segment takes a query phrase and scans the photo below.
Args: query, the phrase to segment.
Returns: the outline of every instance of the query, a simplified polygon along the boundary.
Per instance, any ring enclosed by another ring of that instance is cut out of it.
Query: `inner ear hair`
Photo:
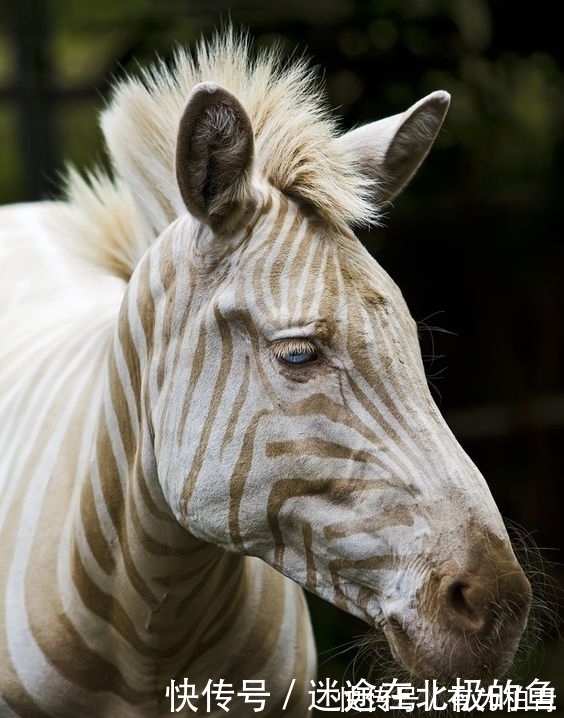
[[[222,208],[224,202],[229,203],[229,194],[233,194],[233,200],[237,202],[237,192],[238,184],[236,180],[240,172],[244,172],[247,162],[248,138],[236,130],[240,127],[240,118],[234,108],[222,102],[221,104],[207,108],[203,116],[194,129],[194,141],[202,148],[207,147],[207,165],[202,164],[201,193],[204,205],[209,215],[216,215]]]
[[[179,125],[176,160],[178,185],[187,208],[197,218],[219,231],[228,224],[232,227],[234,219],[249,210],[251,196],[250,181],[254,150],[254,141],[252,127],[247,114],[237,99],[225,89],[212,83],[202,83],[192,92]]]

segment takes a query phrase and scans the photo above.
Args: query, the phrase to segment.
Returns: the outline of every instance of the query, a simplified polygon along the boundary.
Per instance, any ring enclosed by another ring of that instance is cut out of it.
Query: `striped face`
[[[501,517],[481,475],[455,440],[430,397],[420,357],[416,327],[395,284],[362,247],[345,224],[299,189],[307,179],[297,181],[294,195],[277,190],[255,169],[252,121],[234,95],[214,84],[205,83],[194,88],[180,122],[176,161],[179,190],[189,212],[165,232],[130,285],[131,305],[146,302],[138,311],[157,351],[148,354],[144,405],[149,408],[158,474],[165,497],[178,521],[195,537],[235,552],[257,556],[313,592],[385,631],[394,655],[411,670],[425,677],[492,677],[507,667],[517,646],[530,605],[530,587],[513,554]],[[335,140],[327,151],[361,173],[378,202],[393,197],[418,167],[438,131],[449,100],[444,92],[430,94],[403,114],[362,127]],[[330,183],[325,189],[337,196],[340,188]]]
[[[501,519],[483,479],[454,439],[430,397],[422,366],[415,325],[397,287],[348,230],[332,228],[271,188],[248,228],[232,239],[210,265],[212,234],[200,229],[189,253],[186,249],[196,228],[188,216],[174,225],[162,238],[139,275],[151,282],[151,324],[163,327],[149,371],[147,406],[151,406],[158,472],[166,498],[179,521],[196,537],[231,551],[258,556],[311,591],[371,623],[383,627],[398,658],[421,675],[491,675],[509,660],[517,644],[529,600],[529,586],[516,563]],[[129,291],[141,293],[145,290],[137,279]]]
[[[308,164],[296,164],[294,193],[277,188],[260,173],[254,160],[254,133],[250,117],[232,93],[210,82],[195,87],[180,122],[176,160],[178,187],[189,212],[173,224],[147,254],[130,282],[125,310],[141,365],[142,402],[153,434],[157,477],[174,516],[195,538],[230,551],[257,556],[308,589],[385,631],[394,655],[412,671],[426,677],[491,677],[506,667],[516,649],[530,604],[530,587],[513,554],[504,526],[483,478],[455,440],[430,397],[423,371],[415,325],[398,289],[347,228],[312,192],[302,192],[308,180]],[[427,152],[446,111],[448,96],[438,91],[401,114],[345,134],[327,147],[331,162],[356,168],[359,191],[372,190],[376,202],[391,198],[411,176]],[[339,191],[334,175],[326,191],[336,197]]]

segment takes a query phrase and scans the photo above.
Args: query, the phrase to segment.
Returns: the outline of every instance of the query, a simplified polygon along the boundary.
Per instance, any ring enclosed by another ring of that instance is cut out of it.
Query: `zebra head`
[[[421,359],[416,326],[396,285],[363,247],[346,224],[315,199],[276,187],[256,169],[257,130],[239,99],[219,85],[204,82],[194,88],[180,122],[176,155],[177,181],[188,212],[166,230],[148,257],[153,342],[160,348],[149,361],[147,386],[158,475],[166,498],[179,522],[196,538],[234,552],[256,556],[311,591],[385,632],[395,658],[422,677],[490,677],[503,671],[511,661],[527,617],[532,592],[512,550],[504,525],[483,477],[454,438],[430,396]],[[337,157],[357,174],[376,207],[396,195],[419,167],[440,128],[449,100],[447,93],[436,91],[403,113],[344,134],[332,142],[328,165]]]

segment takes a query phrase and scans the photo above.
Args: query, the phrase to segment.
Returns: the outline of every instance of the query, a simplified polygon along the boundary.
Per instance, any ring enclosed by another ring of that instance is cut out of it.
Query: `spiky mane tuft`
[[[102,116],[102,128],[115,172],[114,181],[97,174],[87,183],[74,174],[69,179],[69,216],[80,225],[91,256],[107,269],[127,279],[147,247],[167,226],[185,211],[175,177],[175,150],[179,121],[191,89],[201,81],[214,81],[232,92],[247,111],[254,129],[257,171],[276,188],[313,206],[330,222],[370,223],[376,220],[376,209],[368,199],[371,189],[366,179],[351,165],[331,141],[338,135],[336,120],[327,109],[322,88],[316,74],[303,58],[284,62],[278,49],[259,52],[253,58],[248,37],[229,28],[208,43],[201,42],[194,56],[184,49],[177,50],[171,67],[160,61],[136,78],[125,79],[116,86],[110,103]]]

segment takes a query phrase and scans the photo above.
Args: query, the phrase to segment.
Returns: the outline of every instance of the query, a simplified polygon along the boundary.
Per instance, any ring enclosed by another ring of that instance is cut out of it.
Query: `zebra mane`
[[[322,86],[316,73],[304,58],[282,59],[279,49],[264,50],[252,56],[249,38],[229,27],[208,42],[201,41],[194,56],[182,47],[178,49],[171,64],[159,61],[136,78],[129,78],[117,84],[108,108],[102,114],[101,124],[115,174],[113,179],[101,172],[91,173],[86,181],[71,170],[68,182],[68,216],[82,236],[83,250],[91,259],[113,273],[128,279],[140,258],[154,239],[172,222],[186,211],[175,178],[175,151],[179,121],[192,88],[200,82],[210,80],[222,85],[237,97],[250,117],[255,137],[255,160],[257,173],[281,191],[306,202],[331,223],[367,224],[376,221],[376,209],[371,200],[371,184],[332,141],[338,136],[337,121],[328,111]]]

